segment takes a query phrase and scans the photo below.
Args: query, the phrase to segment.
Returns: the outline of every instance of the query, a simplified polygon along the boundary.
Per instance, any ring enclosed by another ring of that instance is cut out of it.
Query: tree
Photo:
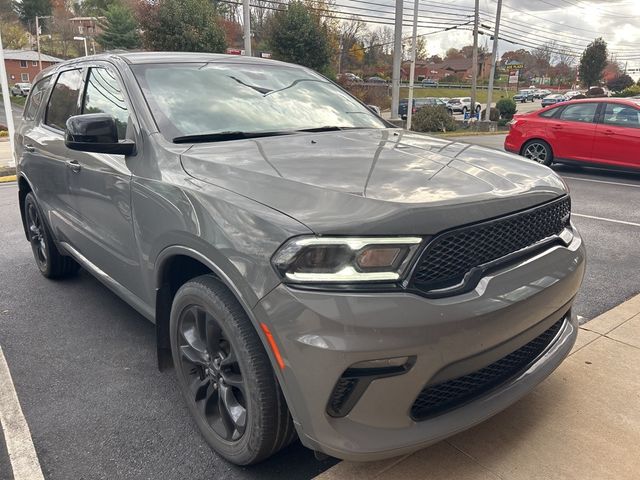
[[[446,51],[445,56],[445,60],[451,59],[464,58],[464,56],[461,52],[461,51],[453,47],[451,47]]]
[[[223,52],[226,48],[225,36],[213,6],[208,0],[161,0],[156,4],[142,2],[138,13],[138,18],[143,31],[143,42],[148,50],[156,50],[206,52]]]
[[[133,49],[140,46],[140,36],[138,30],[138,25],[134,16],[134,12],[126,6],[118,3],[114,3],[107,8],[106,15],[106,20],[102,26],[104,32],[98,37],[98,41],[104,49]]]
[[[579,71],[580,78],[583,84],[587,87],[598,84],[602,76],[603,71],[607,65],[607,59],[608,55],[607,48],[607,43],[601,38],[597,38],[587,46],[582,55],[580,60]]]
[[[13,22],[5,24],[0,22],[0,28],[2,36],[2,40],[4,48],[9,49],[22,49],[29,45],[29,35],[19,22]]]
[[[635,83],[629,75],[625,74],[622,74],[617,77],[607,82],[607,87],[611,90],[615,92],[620,92],[627,88],[631,86]]]
[[[51,14],[52,10],[51,0],[23,0],[20,2],[14,2],[14,6],[15,10],[23,24],[27,26],[30,22],[34,22],[35,16],[46,16]]]
[[[104,15],[108,10],[110,6],[117,2],[117,0],[82,0],[79,4],[79,9],[81,14],[88,16],[100,16]]]
[[[418,38],[417,36],[416,49],[416,60],[422,60],[426,59],[427,55],[427,49],[426,40],[424,36],[419,36]]]
[[[331,54],[329,43],[329,34],[327,26],[301,1],[295,0],[289,4],[287,9],[278,11],[268,20],[269,41],[274,57],[278,59],[307,66],[321,72],[326,72],[330,64]]]

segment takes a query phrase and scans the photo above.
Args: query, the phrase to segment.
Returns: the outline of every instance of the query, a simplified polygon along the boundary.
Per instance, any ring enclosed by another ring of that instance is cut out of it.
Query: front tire
[[[46,224],[41,210],[38,205],[33,193],[29,192],[26,196],[24,202],[24,212],[28,238],[31,245],[35,261],[42,275],[49,279],[63,278],[75,275],[79,269],[79,265],[71,257],[62,255],[58,250],[52,238],[52,236]]]
[[[535,139],[527,142],[525,144],[522,148],[521,155],[529,159],[547,166],[551,165],[553,161],[553,153],[549,144],[543,140]]]
[[[292,419],[274,373],[268,356],[250,320],[237,300],[221,282],[211,275],[204,275],[185,283],[175,295],[170,315],[170,333],[172,354],[180,387],[188,407],[201,433],[212,449],[234,464],[245,465],[257,463],[272,455],[297,438]]]

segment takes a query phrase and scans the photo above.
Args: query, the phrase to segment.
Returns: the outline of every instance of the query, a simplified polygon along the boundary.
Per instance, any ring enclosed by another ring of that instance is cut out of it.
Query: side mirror
[[[135,143],[130,140],[119,141],[118,138],[117,126],[115,118],[107,114],[99,113],[94,114],[86,114],[73,116],[68,119],[66,123],[65,145],[70,149],[80,151],[113,154],[130,155],[135,152]]]

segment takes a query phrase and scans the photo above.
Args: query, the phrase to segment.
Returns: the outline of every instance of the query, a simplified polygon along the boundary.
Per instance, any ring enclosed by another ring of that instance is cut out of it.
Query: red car
[[[510,130],[505,140],[504,149],[519,154],[546,165],[553,163],[575,163],[607,166],[640,168],[640,99],[614,98],[595,98],[575,100],[560,103],[538,111],[515,116],[510,125]]]

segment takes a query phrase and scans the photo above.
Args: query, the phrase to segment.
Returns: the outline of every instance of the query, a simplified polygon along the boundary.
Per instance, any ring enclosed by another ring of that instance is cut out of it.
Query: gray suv
[[[236,464],[251,464],[267,458],[297,438],[310,449],[344,459],[369,460],[394,456],[429,445],[484,420],[521,398],[552,372],[569,353],[577,334],[576,317],[571,308],[585,269],[585,246],[570,220],[570,199],[564,182],[548,168],[510,154],[412,133],[391,126],[331,81],[303,67],[268,60],[209,54],[134,53],[88,57],[62,63],[40,73],[34,83],[17,136],[19,195],[24,230],[43,276],[62,279],[84,268],[155,324],[159,368],[174,367],[188,408],[207,442],[221,455]]]

